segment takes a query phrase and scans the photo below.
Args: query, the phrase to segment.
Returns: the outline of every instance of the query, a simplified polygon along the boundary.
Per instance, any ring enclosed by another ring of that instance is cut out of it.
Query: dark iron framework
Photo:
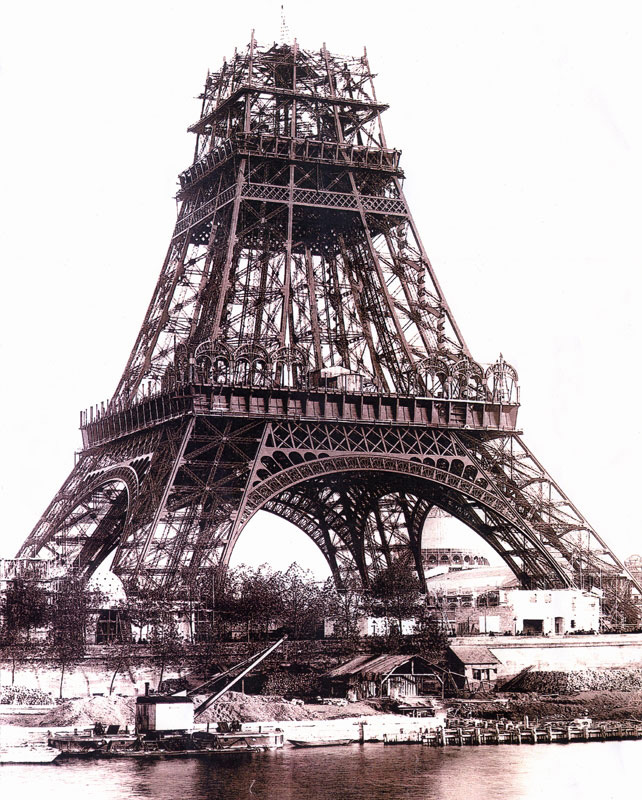
[[[72,472],[18,554],[39,555],[88,574],[116,549],[113,568],[131,592],[162,587],[178,596],[203,572],[226,564],[245,523],[262,508],[301,527],[323,551],[338,585],[356,574],[366,587],[375,572],[403,551],[411,555],[422,582],[421,533],[428,512],[435,504],[467,524],[492,546],[527,587],[597,587],[605,591],[607,608],[617,598],[638,599],[640,586],[525,446],[515,426],[519,401],[516,371],[501,359],[485,369],[472,358],[440,288],[404,198],[399,151],[387,147],[380,118],[387,106],[377,100],[366,54],[356,58],[302,50],[295,44],[260,48],[253,38],[248,46],[206,79],[200,119],[189,130],[196,135],[195,161],[180,177],[180,211],[161,274],[124,373],[110,402],[81,415],[83,449]]]

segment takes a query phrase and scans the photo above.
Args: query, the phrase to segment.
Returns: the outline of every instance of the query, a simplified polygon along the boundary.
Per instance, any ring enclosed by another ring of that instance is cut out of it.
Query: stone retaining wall
[[[576,670],[622,668],[642,666],[642,634],[606,634],[591,636],[572,636],[551,638],[543,637],[493,637],[487,636],[459,637],[451,641],[451,645],[474,646],[486,646],[499,660],[498,677],[509,677],[530,666],[539,671],[572,671]]]

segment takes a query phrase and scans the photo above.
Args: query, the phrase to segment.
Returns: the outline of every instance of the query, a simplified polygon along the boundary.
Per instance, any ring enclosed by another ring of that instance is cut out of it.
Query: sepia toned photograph
[[[641,266],[642,33],[634,0],[507,0],[431,2],[214,2],[36,0],[4,8],[0,20],[0,195],[2,258],[0,437],[0,792],[3,798],[258,800],[609,800],[636,791],[642,746],[642,538],[636,512],[642,479]]]

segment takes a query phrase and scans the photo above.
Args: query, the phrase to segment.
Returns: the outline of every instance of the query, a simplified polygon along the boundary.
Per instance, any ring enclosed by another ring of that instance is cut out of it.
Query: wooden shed
[[[323,676],[323,684],[326,691],[330,696],[341,697],[351,696],[355,699],[374,697],[389,697],[393,698],[441,694],[443,681],[440,676],[441,670],[417,655],[383,654],[382,655],[362,654],[331,670]]]
[[[496,682],[498,673],[498,665],[502,663],[486,646],[449,646],[448,651],[448,659],[449,665],[460,688],[466,688],[476,689],[490,687]]]

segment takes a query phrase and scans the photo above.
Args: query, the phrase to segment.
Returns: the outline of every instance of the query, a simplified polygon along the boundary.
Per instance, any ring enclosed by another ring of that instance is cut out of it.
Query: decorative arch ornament
[[[434,397],[449,397],[451,390],[451,365],[447,359],[435,353],[432,353],[416,363],[414,369],[414,379],[413,383],[418,391],[424,390],[427,396]]]
[[[489,394],[493,401],[508,404],[519,402],[519,391],[517,371],[503,359],[503,355],[500,354],[498,361],[488,367],[485,373],[485,378]]]

